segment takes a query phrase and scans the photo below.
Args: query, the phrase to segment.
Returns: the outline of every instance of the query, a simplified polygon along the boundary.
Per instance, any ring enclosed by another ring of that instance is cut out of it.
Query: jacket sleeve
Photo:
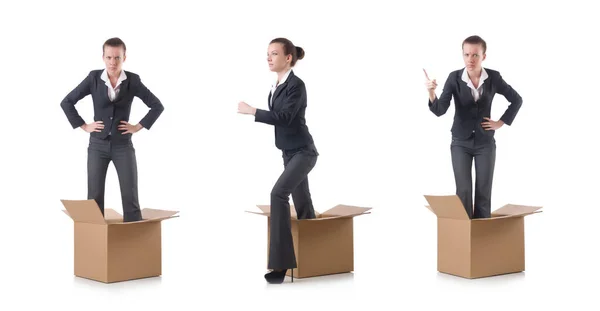
[[[304,84],[295,85],[290,85],[286,95],[287,97],[281,109],[277,111],[269,111],[261,109],[256,109],[255,121],[258,122],[285,127],[290,127],[298,112],[305,103],[304,97],[306,93]]]
[[[93,79],[91,71],[90,74],[74,89],[63,99],[60,105],[64,112],[67,118],[71,125],[74,129],[81,126],[85,124],[85,122],[76,109],[75,107],[76,103],[91,93],[92,79]]]
[[[141,99],[143,103],[151,109],[147,113],[142,119],[139,123],[146,129],[150,129],[155,122],[162,113],[164,111],[164,107],[158,98],[143,84],[138,77],[135,89],[135,96]]]
[[[437,117],[444,115],[447,111],[450,105],[451,100],[453,92],[452,87],[452,80],[453,76],[451,72],[445,83],[443,90],[440,98],[435,98],[433,102],[428,99],[428,104],[430,111],[434,113]]]
[[[522,105],[522,99],[520,95],[508,84],[504,81],[500,74],[498,74],[497,85],[497,93],[502,94],[510,103],[508,107],[505,112],[500,119],[507,125],[511,125],[519,110]]]

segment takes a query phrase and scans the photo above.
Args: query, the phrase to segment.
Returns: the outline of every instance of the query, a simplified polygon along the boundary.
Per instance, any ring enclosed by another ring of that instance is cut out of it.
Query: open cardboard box
[[[294,277],[301,278],[349,272],[354,271],[353,223],[353,218],[360,215],[368,214],[371,208],[342,205],[338,205],[322,213],[315,212],[317,218],[298,220],[294,206],[290,206],[291,220],[291,228],[297,267],[294,271]],[[270,205],[259,205],[260,212],[247,212],[270,217]],[[268,219],[267,251],[270,235],[270,219]],[[291,275],[291,269],[288,269],[287,276]]]
[[[440,272],[468,278],[477,278],[525,271],[524,217],[538,212],[543,207],[508,204],[494,211],[491,218],[481,219],[470,219],[458,196],[454,195],[446,196],[438,196],[424,195],[429,204],[428,208],[438,217],[438,271]]]
[[[74,272],[76,276],[107,283],[157,276],[161,276],[161,221],[167,219],[176,217],[177,211],[158,210],[145,208],[141,210],[143,221],[123,223],[123,216],[111,209],[105,209],[105,215],[103,216],[95,200],[61,200],[65,208],[64,212],[74,220]]]

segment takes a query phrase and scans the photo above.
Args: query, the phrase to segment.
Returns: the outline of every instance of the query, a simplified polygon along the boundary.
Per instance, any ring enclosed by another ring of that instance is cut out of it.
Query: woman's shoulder
[[[293,84],[300,85],[304,86],[304,83],[302,79],[300,78],[292,71],[289,76],[287,81],[289,84]]]
[[[499,71],[488,68],[483,68],[486,72],[489,75],[487,76],[495,77],[500,76],[500,75]]]

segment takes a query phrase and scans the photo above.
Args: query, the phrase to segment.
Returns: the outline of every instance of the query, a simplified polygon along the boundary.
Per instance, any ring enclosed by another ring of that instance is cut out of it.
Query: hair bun
[[[304,49],[301,47],[296,46],[295,49],[296,47],[297,57],[299,59],[303,59],[305,55]]]

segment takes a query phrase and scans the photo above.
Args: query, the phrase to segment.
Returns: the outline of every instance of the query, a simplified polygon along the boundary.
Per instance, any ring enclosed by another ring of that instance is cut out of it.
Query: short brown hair
[[[117,37],[107,39],[103,45],[103,53],[106,46],[115,47],[123,47],[124,53],[126,52],[126,46],[124,42],[119,38]]]
[[[302,59],[304,59],[303,58],[305,54],[303,48],[296,46],[289,40],[285,38],[275,38],[277,39],[273,39],[270,43],[272,44],[275,43],[279,43],[283,45],[284,54],[287,55],[292,55],[291,67],[295,66],[297,60]]]
[[[476,35],[475,35],[467,38],[463,41],[462,46],[464,49],[464,44],[481,44],[483,49],[483,53],[485,54],[487,49],[487,46],[485,41],[480,37]]]

